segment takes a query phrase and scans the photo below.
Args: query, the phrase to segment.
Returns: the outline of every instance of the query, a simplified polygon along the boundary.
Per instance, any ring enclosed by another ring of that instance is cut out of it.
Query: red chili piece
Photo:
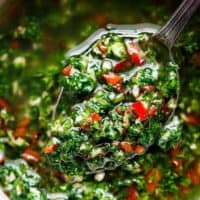
[[[127,142],[123,141],[122,143],[121,141],[119,145],[121,149],[127,153],[131,153],[133,150],[133,148],[131,144]]]
[[[148,109],[146,108],[145,107],[142,102],[137,101],[139,102],[134,102],[132,105],[133,110],[135,114],[136,114],[140,121],[145,121],[147,119],[148,115]]]
[[[49,154],[56,151],[57,147],[57,145],[56,144],[52,144],[50,145],[46,147],[45,146],[44,152],[47,154]]]
[[[68,76],[72,75],[71,74],[72,67],[70,66],[66,66],[62,71],[63,75]]]
[[[138,45],[134,43],[128,43],[127,45],[127,49],[133,63],[137,65],[142,65],[144,62],[144,55],[141,54],[144,54],[140,51],[142,51]]]
[[[92,121],[95,122],[93,121],[99,122],[102,118],[98,113],[94,112],[91,114]]]
[[[24,160],[36,163],[39,161],[41,156],[39,152],[29,148],[25,149],[25,150],[22,155],[22,156]]]
[[[116,74],[117,73],[111,72],[110,72],[106,74],[103,74],[103,78],[105,79],[107,83],[114,86],[114,85],[118,85],[117,84],[122,82],[122,77],[121,76]]]
[[[116,71],[120,71],[126,69],[126,68],[130,68],[132,65],[132,63],[128,60],[124,60],[120,62],[115,65],[114,68]]]
[[[153,168],[150,170],[149,171],[146,176],[146,188],[149,193],[154,193],[159,181],[161,180],[161,176],[160,172],[158,168]]]
[[[136,200],[138,195],[137,191],[135,187],[136,186],[130,186],[128,189],[128,195],[126,199],[127,200]]]

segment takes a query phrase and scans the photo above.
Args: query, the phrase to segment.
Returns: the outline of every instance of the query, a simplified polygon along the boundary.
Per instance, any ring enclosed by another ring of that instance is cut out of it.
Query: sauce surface
[[[80,200],[156,200],[199,199],[200,176],[199,172],[200,166],[199,154],[200,150],[200,103],[199,76],[200,40],[199,13],[195,15],[177,43],[174,56],[175,60],[180,67],[180,96],[174,118],[171,118],[160,132],[160,129],[169,117],[177,91],[175,71],[178,67],[167,60],[164,64],[154,55],[154,51],[148,51],[144,40],[150,36],[146,33],[134,38],[122,38],[118,35],[109,34],[94,44],[90,51],[80,56],[64,59],[65,53],[85,39],[93,32],[109,23],[120,24],[134,24],[146,22],[152,22],[159,25],[163,25],[180,2],[167,0],[138,1],[136,6],[132,0],[118,1],[81,0],[77,1],[58,0],[60,1],[25,1],[17,6],[16,13],[9,11],[5,15],[18,16],[13,18],[12,22],[6,22],[11,26],[4,29],[0,36],[0,187],[11,200]],[[59,104],[55,121],[51,120],[53,110],[61,85],[65,88]],[[138,56],[128,51],[126,40],[140,49]],[[143,154],[148,146],[154,140],[154,144]],[[169,73],[169,77],[160,78]],[[113,170],[101,170],[117,167]]]
[[[179,84],[177,77],[177,65],[170,62],[163,61],[157,62],[157,53],[148,46],[150,35],[142,33],[132,38],[126,38],[116,34],[110,33],[98,40],[87,50],[83,54],[70,57],[65,60],[65,66],[62,71],[62,76],[60,82],[67,94],[70,97],[66,103],[66,98],[61,102],[62,106],[61,114],[50,126],[51,135],[55,136],[50,141],[47,147],[56,146],[51,152],[47,152],[50,162],[54,166],[59,165],[58,171],[61,167],[63,172],[74,174],[74,169],[71,171],[65,168],[71,163],[79,168],[79,172],[87,166],[92,173],[94,173],[99,170],[114,169],[120,165],[126,160],[138,155],[145,153],[149,146],[153,144],[160,133],[164,131],[164,126],[175,107]],[[69,110],[62,109],[67,105],[72,104]],[[56,124],[59,124],[60,129],[56,129]],[[60,162],[57,158],[62,158]],[[75,104],[71,103],[75,100]],[[179,127],[177,126],[177,132]]]

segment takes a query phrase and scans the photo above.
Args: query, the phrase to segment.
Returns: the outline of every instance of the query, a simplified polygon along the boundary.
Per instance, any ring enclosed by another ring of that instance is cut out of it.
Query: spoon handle
[[[168,21],[154,36],[157,39],[166,45],[170,48],[172,48],[174,44],[176,39],[187,23],[192,15],[196,11],[200,4],[200,0],[183,0],[179,7],[177,9],[172,16]]]

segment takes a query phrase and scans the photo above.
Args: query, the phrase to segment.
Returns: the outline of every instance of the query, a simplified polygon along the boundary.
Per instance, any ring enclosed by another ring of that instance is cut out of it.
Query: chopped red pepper
[[[91,125],[87,124],[83,124],[85,125],[80,125],[80,129],[84,131],[88,131],[90,127],[89,126]]]
[[[2,108],[8,110],[9,110],[10,107],[8,103],[2,98],[0,98],[0,108]]]
[[[27,161],[37,163],[40,159],[41,156],[39,152],[29,148],[25,149],[25,150],[22,155],[23,159]]]
[[[57,145],[56,144],[52,144],[50,145],[46,147],[45,146],[44,152],[47,154],[49,154],[56,151],[57,147]]]
[[[25,127],[29,126],[31,121],[30,120],[29,118],[24,118],[18,125],[18,127]]]
[[[123,88],[122,84],[117,84],[116,87],[116,89],[118,93],[122,93],[124,91]]]
[[[138,193],[135,187],[136,186],[130,186],[128,189],[128,195],[126,199],[127,200],[136,200],[138,195]]]
[[[117,73],[111,72],[110,72],[106,74],[103,74],[103,78],[105,79],[108,84],[113,85],[113,86],[118,84],[122,82],[122,77],[121,76],[116,74]]]
[[[186,175],[190,180],[193,185],[197,185],[199,183],[199,179],[197,175],[196,176],[196,172],[191,169],[187,171],[186,174]]]
[[[108,49],[106,45],[102,43],[101,42],[98,46],[99,50],[103,53],[106,53]]]
[[[34,148],[38,141],[39,135],[39,134],[37,131],[33,131],[31,135],[31,140],[32,138],[30,145],[29,146],[30,148]]]
[[[119,147],[120,145],[121,150],[122,149],[127,153],[131,153],[133,150],[133,148],[131,144],[127,142],[123,141],[125,142],[120,142]]]
[[[193,185],[199,185],[200,183],[200,161],[196,161],[185,173],[185,174],[190,180],[192,184]]]
[[[66,66],[63,70],[63,72],[62,70],[63,75],[68,76],[72,75],[71,74],[72,67],[70,66]]]
[[[144,146],[140,145],[134,145],[133,149],[135,153],[140,154],[144,152],[145,150]]]
[[[169,152],[171,157],[173,158],[177,158],[175,157],[180,153],[181,149],[179,144],[177,145],[175,145],[177,146],[171,149],[170,150]]]
[[[178,144],[179,145],[175,145],[177,146],[169,150],[171,151],[169,151],[171,163],[174,165],[175,169],[175,170],[178,174],[181,170],[181,168],[183,164],[183,159],[181,159],[177,158],[177,156],[180,152],[181,148],[180,150],[180,145]]]
[[[166,199],[167,200],[173,200],[173,196],[169,195],[168,195]]]
[[[144,62],[144,54],[141,49],[137,44],[133,43],[128,43],[127,45],[127,49],[133,63],[137,65],[142,65]]]
[[[13,40],[11,43],[11,48],[15,49],[19,48],[20,44],[18,40]]]
[[[200,123],[200,119],[196,116],[193,114],[189,114],[184,117],[184,121],[188,124],[192,125],[196,126],[194,125],[199,125]]]
[[[25,118],[18,124],[17,128],[14,133],[14,137],[24,137],[27,132],[27,127],[29,126],[30,122],[31,122],[29,118]]]
[[[126,69],[126,68],[130,68],[132,65],[132,63],[128,60],[124,60],[120,62],[115,65],[114,68],[116,71],[120,71]]]
[[[0,129],[4,131],[4,133],[7,129],[6,123],[5,120],[6,119],[0,118]]]
[[[184,186],[179,186],[179,191],[181,195],[185,195],[188,194],[189,190],[189,188]]]
[[[149,109],[148,114],[151,116],[155,116],[157,113],[157,107],[155,106],[151,106]]]
[[[38,131],[33,131],[31,136],[32,140],[32,142],[34,142],[38,140],[39,135]]]
[[[168,195],[166,200],[173,200],[174,199],[173,196],[169,195]]]
[[[149,193],[154,193],[159,181],[161,180],[161,175],[159,170],[156,166],[156,168],[152,168],[151,171],[150,169],[146,176],[146,188]]]
[[[20,137],[24,137],[26,135],[27,129],[28,128],[23,127],[19,127],[15,130],[14,135],[15,138]]]
[[[141,88],[141,92],[151,91],[155,90],[155,86],[153,85],[146,85],[148,86],[144,86]]]
[[[145,121],[147,119],[148,115],[148,109],[146,108],[145,107],[142,102],[138,101],[139,102],[135,102],[132,104],[132,108],[135,114],[136,114],[140,121]]]
[[[142,65],[144,63],[144,59],[138,54],[137,53],[133,53],[132,55],[131,53],[131,60],[132,60],[134,64],[138,65]]]
[[[102,118],[98,113],[94,112],[91,114],[92,121],[95,122],[93,121],[99,122]]]
[[[70,179],[68,175],[63,173],[57,172],[55,172],[54,176],[55,174],[55,178],[56,177],[62,181],[66,182],[70,180],[68,179]]]

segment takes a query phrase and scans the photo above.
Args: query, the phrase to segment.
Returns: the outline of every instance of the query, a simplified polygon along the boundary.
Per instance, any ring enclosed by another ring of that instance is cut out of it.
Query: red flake
[[[130,186],[128,189],[128,195],[126,199],[127,200],[136,200],[138,195],[138,193],[135,187],[136,186]]]
[[[171,109],[166,105],[168,104],[164,104],[162,107],[162,112],[167,115],[171,112]]]
[[[148,109],[146,108],[145,107],[142,102],[137,101],[139,102],[134,102],[132,105],[133,110],[135,114],[136,114],[140,121],[145,121],[147,119],[148,115]]]
[[[138,44],[132,43],[128,43],[127,45],[127,49],[133,63],[137,65],[142,65],[144,62],[144,56],[142,51]]]
[[[131,153],[133,150],[133,148],[131,144],[127,142],[123,141],[124,142],[120,142],[120,145],[119,143],[120,148],[126,152],[127,153]]]
[[[102,43],[98,45],[99,50],[103,53],[106,53],[108,49],[106,45]]]
[[[108,84],[113,85],[113,86],[118,84],[122,82],[122,77],[121,76],[116,74],[117,73],[111,72],[110,72],[106,74],[103,74],[103,78],[105,79]]]
[[[39,161],[41,156],[39,152],[34,150],[30,148],[29,148],[25,149],[25,150],[22,155],[22,156],[24,160],[36,163]]]
[[[131,59],[133,62],[135,64],[140,66],[141,65],[144,63],[144,59],[138,54],[137,53],[133,53],[132,55],[131,53]]]
[[[193,126],[198,125],[200,124],[200,119],[196,116],[193,114],[188,114],[185,118],[185,122],[191,125],[195,125]]]
[[[149,193],[154,193],[158,184],[161,179],[161,175],[159,170],[157,167],[155,168],[150,169],[148,173],[146,175],[146,188]]]
[[[30,125],[31,122],[29,118],[24,118],[18,125],[18,127],[24,127],[24,128]]]
[[[155,116],[157,113],[157,107],[153,105],[153,106],[150,107],[148,113],[150,116]]]
[[[9,110],[10,106],[9,105],[4,99],[0,98],[0,108],[2,108],[8,110]]]
[[[80,129],[84,131],[88,131],[90,127],[89,126],[91,125],[87,124],[83,124],[85,125],[81,125],[80,128]]]
[[[185,174],[190,180],[193,186],[194,185],[199,185],[200,183],[200,163],[199,161],[195,161],[192,165],[185,173]]]
[[[151,91],[155,90],[155,86],[153,85],[149,85],[145,86],[141,88],[141,92]]]
[[[179,144],[177,145],[175,145],[177,146],[171,149],[170,150],[169,152],[171,157],[174,158],[180,153],[181,149]]]
[[[6,119],[0,118],[0,129],[4,131],[4,132],[7,131],[7,128],[5,120]]]
[[[68,76],[72,75],[71,74],[72,67],[70,66],[66,66],[63,70],[63,72],[62,70],[63,75]]]
[[[179,191],[181,195],[185,195],[189,193],[190,190],[189,187],[181,186],[179,186]]]
[[[122,93],[124,91],[123,88],[122,84],[117,84],[116,87],[118,93]]]
[[[49,154],[56,151],[57,147],[57,145],[56,144],[52,144],[50,145],[46,147],[45,146],[44,152],[47,154]]]
[[[19,48],[20,44],[18,40],[13,40],[11,43],[11,48],[15,49]]]
[[[133,150],[136,152],[134,153],[140,154],[144,152],[145,150],[144,146],[140,145],[134,145]]]
[[[132,64],[129,60],[124,60],[122,61],[117,63],[114,67],[115,70],[118,71],[125,70],[123,69],[129,68],[133,65]]]
[[[99,122],[102,118],[98,113],[94,112],[91,114],[92,121],[94,121]]]
[[[15,130],[14,135],[15,138],[21,137],[24,137],[25,136],[27,132],[27,128],[23,127],[19,127]]]

